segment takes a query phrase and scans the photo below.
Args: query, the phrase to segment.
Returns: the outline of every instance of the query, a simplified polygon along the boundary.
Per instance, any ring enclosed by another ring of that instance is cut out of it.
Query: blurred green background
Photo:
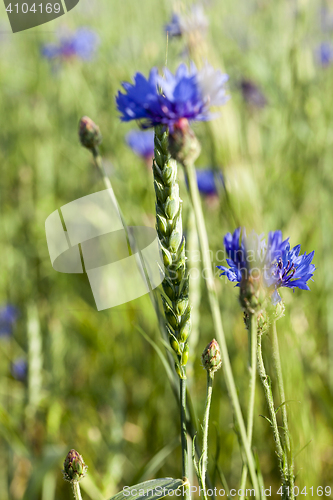
[[[44,227],[47,216],[64,204],[105,188],[87,151],[80,146],[77,134],[78,120],[86,114],[100,125],[104,140],[101,148],[105,165],[128,224],[154,226],[154,194],[151,171],[127,146],[123,137],[135,124],[121,124],[113,100],[123,80],[130,80],[137,70],[147,75],[152,66],[176,68],[181,60],[189,61],[184,38],[167,41],[163,27],[170,19],[173,8],[184,11],[191,3],[162,0],[82,0],[74,10],[51,23],[12,35],[3,4],[0,8],[0,196],[0,306],[13,305],[19,312],[11,335],[0,333],[0,500],[51,500],[71,498],[70,486],[61,479],[62,462],[71,447],[80,451],[90,469],[82,485],[84,499],[106,500],[124,486],[155,477],[180,477],[179,413],[168,378],[152,345],[138,332],[138,326],[163,350],[157,321],[148,296],[98,313],[86,275],[62,274],[53,270],[48,253]],[[333,273],[333,149],[333,66],[320,64],[318,52],[321,42],[329,43],[333,35],[329,21],[323,26],[321,9],[326,8],[326,19],[331,19],[330,1],[212,0],[203,4],[210,27],[195,48],[199,63],[204,58],[230,75],[229,92],[231,99],[214,122],[193,126],[203,146],[196,167],[213,166],[223,171],[228,196],[221,192],[218,199],[203,199],[214,267],[220,263],[218,250],[223,249],[223,235],[240,224],[259,233],[280,229],[293,245],[302,244],[302,252],[315,250],[316,273],[309,292],[282,290],[286,313],[278,328],[293,442],[296,458],[297,486],[333,486]],[[231,488],[238,486],[242,463],[222,371],[219,371],[214,388],[210,434],[210,475],[216,475],[212,456],[219,450],[218,462]],[[235,288],[218,277],[216,281],[232,365],[244,411],[247,403],[247,338]],[[43,44],[57,41],[57,30],[65,26],[72,31],[84,25],[98,34],[100,42],[92,61],[64,57],[55,63],[40,55]],[[202,421],[206,378],[200,362],[201,352],[214,335],[205,289],[201,281],[199,337],[191,352],[189,382],[199,428]],[[279,477],[272,435],[267,421],[259,416],[268,414],[258,382],[253,440],[267,488],[278,489]],[[255,82],[266,97],[267,104],[260,109],[241,92],[241,81]],[[12,363],[21,358],[28,364],[27,376],[15,379]],[[181,170],[179,175],[186,222],[188,199]],[[263,340],[269,363],[270,336]]]

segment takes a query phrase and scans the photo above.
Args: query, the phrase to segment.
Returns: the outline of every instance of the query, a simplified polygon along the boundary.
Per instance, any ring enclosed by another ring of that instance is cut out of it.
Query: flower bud
[[[221,367],[222,363],[219,344],[214,338],[207,346],[203,352],[202,357],[202,362],[203,366],[206,370],[212,374],[216,371]]]
[[[76,482],[80,480],[84,477],[87,470],[87,467],[84,462],[82,457],[75,449],[71,449],[65,459],[64,463],[64,467],[63,471],[64,479],[71,482]]]
[[[102,142],[102,136],[99,128],[89,117],[85,116],[79,121],[79,136],[81,144],[88,149],[92,149],[97,146]]]
[[[192,163],[196,160],[200,153],[201,148],[199,143],[192,129],[190,128],[188,120],[185,118],[181,118],[174,126],[172,133],[170,131],[169,140],[169,148],[171,156],[183,165],[188,162]]]

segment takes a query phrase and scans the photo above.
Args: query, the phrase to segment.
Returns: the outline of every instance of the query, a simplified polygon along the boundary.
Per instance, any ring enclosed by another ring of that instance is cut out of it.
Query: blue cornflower
[[[196,173],[198,188],[201,193],[205,195],[216,195],[218,192],[216,182],[223,184],[223,177],[221,172],[216,173],[213,169],[196,169]]]
[[[180,15],[173,12],[172,17],[170,23],[166,24],[164,28],[170,37],[177,37],[182,36],[183,32],[182,27],[182,20]]]
[[[0,336],[9,336],[12,334],[13,328],[18,316],[18,311],[16,307],[8,304],[3,306],[0,309]]]
[[[314,250],[309,254],[300,255],[301,245],[297,245],[291,249],[289,239],[282,240],[282,231],[269,232],[266,259],[266,263],[268,271],[265,275],[265,280],[266,284],[269,288],[274,290],[272,297],[273,304],[278,302],[282,299],[276,290],[281,287],[287,287],[293,289],[297,288],[305,290],[310,290],[307,282],[311,279],[316,268],[312,261],[314,254]]]
[[[147,162],[151,162],[154,155],[154,131],[148,130],[143,131],[131,130],[126,136],[126,142],[134,152],[139,156],[143,158]]]
[[[143,128],[153,127],[157,125],[167,125],[172,132],[174,126],[184,120],[206,121],[212,118],[209,107],[220,105],[226,103],[225,84],[229,77],[207,65],[199,72],[192,63],[189,71],[185,64],[180,64],[174,76],[167,68],[164,72],[164,78],[159,76],[157,68],[152,68],[148,80],[140,73],[136,73],[133,84],[126,82],[122,83],[125,93],[118,92],[116,99],[117,107],[121,114],[121,121],[140,120]]]
[[[242,79],[240,83],[240,87],[244,100],[249,104],[257,108],[264,108],[267,103],[266,97],[260,89],[255,83],[251,81],[246,79]]]
[[[240,286],[242,281],[247,281],[251,275],[255,272],[256,278],[261,275],[263,284],[271,296],[273,304],[277,303],[282,300],[277,290],[281,287],[298,288],[305,290],[309,290],[308,281],[312,278],[315,267],[312,263],[314,251],[309,254],[300,255],[300,245],[290,248],[289,238],[283,240],[281,231],[270,232],[268,238],[268,243],[267,247],[264,240],[253,232],[251,233],[250,238],[247,238],[244,230],[240,239],[241,229],[237,228],[232,236],[229,232],[224,239],[224,244],[228,258],[226,260],[229,267],[221,266],[216,266],[223,271],[220,276],[225,275],[229,280],[237,283],[236,286]]]
[[[17,358],[11,365],[11,372],[14,378],[18,380],[23,381],[26,377],[27,375],[28,365],[26,360],[22,358]]]
[[[84,60],[88,60],[92,58],[96,50],[99,40],[98,36],[92,30],[85,28],[80,28],[74,33],[59,36],[58,43],[53,43],[45,44],[42,48],[42,55],[49,59],[53,59],[58,58],[67,59],[72,57],[76,57]]]
[[[205,14],[203,6],[199,4],[194,4],[187,12],[181,15],[173,12],[171,20],[164,28],[170,37],[178,37],[184,35],[195,35],[197,32],[201,35],[207,30],[209,23],[207,18]]]
[[[262,235],[258,235],[253,231],[247,238],[245,229],[237,228],[233,234],[227,233],[224,238],[224,244],[227,256],[226,261],[229,267],[221,266],[216,266],[223,271],[220,276],[226,275],[229,281],[236,282],[236,286],[240,286],[241,281],[248,279],[253,269],[258,270],[258,266],[260,266],[260,262],[262,262],[265,250],[265,242],[262,238]]]
[[[317,59],[319,63],[323,66],[327,66],[332,63],[333,59],[333,45],[328,42],[324,42],[320,44],[321,45],[317,48],[316,53]]]

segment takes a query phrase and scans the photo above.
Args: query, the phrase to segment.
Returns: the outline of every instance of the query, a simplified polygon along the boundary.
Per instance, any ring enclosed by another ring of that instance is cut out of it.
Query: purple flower
[[[331,43],[327,42],[322,42],[316,51],[316,56],[319,63],[323,66],[328,66],[333,60],[333,46]]]
[[[85,60],[90,60],[95,53],[99,40],[97,35],[92,31],[86,28],[79,28],[75,33],[71,34],[67,33],[59,36],[58,43],[53,43],[45,44],[42,48],[42,55],[49,59],[61,58],[64,59],[75,57]]]
[[[143,128],[153,127],[160,124],[168,126],[172,132],[174,126],[182,119],[202,121],[210,120],[212,116],[209,110],[210,106],[216,106],[224,104],[227,99],[224,86],[229,77],[207,65],[199,72],[193,64],[189,71],[185,64],[180,64],[174,76],[167,68],[164,72],[164,78],[159,76],[157,68],[152,68],[148,80],[140,73],[136,73],[133,84],[126,82],[122,83],[125,93],[118,92],[116,99],[117,107],[121,114],[121,121],[140,120]]]
[[[199,4],[194,4],[187,12],[182,15],[173,12],[171,20],[165,27],[165,31],[169,34],[170,37],[178,37],[184,35],[188,35],[192,34],[196,32],[202,34],[207,30],[209,23],[206,16],[204,12],[203,6]]]
[[[246,102],[251,105],[258,108],[263,108],[266,106],[267,102],[266,98],[262,92],[256,84],[249,80],[244,79],[240,81],[240,86],[243,97]]]
[[[170,23],[166,24],[164,30],[165,28],[165,32],[167,32],[170,37],[178,37],[182,35],[181,17],[179,14],[173,13],[172,16]]]
[[[13,328],[18,316],[18,311],[16,307],[12,305],[5,305],[0,308],[0,336],[9,336],[12,334]]]
[[[247,237],[244,229],[241,235],[241,227],[235,230],[233,236],[228,232],[224,239],[224,244],[228,258],[226,260],[229,267],[221,266],[216,266],[223,271],[220,276],[225,275],[231,281],[236,282],[236,286],[240,286],[241,280],[248,280],[252,272],[260,273],[264,285],[271,296],[273,304],[277,303],[282,300],[277,290],[281,287],[287,287],[293,289],[297,288],[305,290],[310,289],[307,283],[312,278],[315,267],[312,263],[314,251],[309,254],[300,255],[300,244],[291,249],[289,239],[283,240],[281,231],[270,232],[268,238],[268,246],[262,237],[253,232]]]
[[[309,254],[300,255],[301,245],[297,245],[291,249],[289,239],[282,240],[282,231],[269,232],[268,240],[268,244],[266,256],[266,263],[269,270],[265,277],[266,285],[274,290],[272,298],[273,304],[282,300],[276,289],[282,287],[287,287],[293,289],[298,288],[304,290],[310,290],[307,282],[311,279],[316,268],[312,261],[314,254],[314,250]]]
[[[258,264],[264,260],[265,250],[265,242],[262,237],[262,235],[257,235],[254,231],[247,237],[245,229],[237,228],[233,234],[227,233],[224,238],[224,244],[227,256],[226,261],[229,267],[221,266],[216,266],[223,271],[220,276],[226,275],[229,281],[236,282],[236,286],[239,287],[242,279],[248,280],[253,268],[258,269]]]
[[[126,142],[135,153],[146,161],[151,161],[154,155],[154,131],[147,130],[145,131],[141,131],[131,130],[126,136]]]
[[[11,365],[11,372],[13,377],[18,380],[22,381],[26,378],[27,374],[28,366],[26,360],[22,358],[17,358]]]
[[[196,172],[197,182],[199,191],[204,195],[216,195],[218,192],[217,185],[215,184],[219,183],[223,184],[223,177],[221,172],[216,172],[210,169],[197,169]]]

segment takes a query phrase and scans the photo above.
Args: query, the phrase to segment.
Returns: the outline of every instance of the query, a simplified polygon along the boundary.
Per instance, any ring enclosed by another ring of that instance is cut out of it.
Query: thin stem
[[[76,481],[72,481],[74,482],[71,482],[72,489],[74,497],[75,500],[82,500],[82,496],[81,495],[79,483]]]
[[[205,410],[203,422],[203,437],[202,458],[201,471],[203,494],[205,499],[207,498],[206,491],[206,476],[208,461],[208,442],[209,420],[210,408],[211,404],[214,374],[208,371],[207,372],[207,392]]]
[[[290,498],[293,499],[294,497],[294,467],[289,431],[287,413],[286,400],[284,386],[278,340],[276,325],[276,321],[273,321],[272,328],[273,354],[273,360],[277,378],[280,401],[282,416],[283,427],[284,431],[284,436],[287,452],[287,457],[286,466],[288,469],[287,473],[288,477],[288,484],[290,488],[291,494]]]
[[[253,430],[254,410],[255,397],[256,377],[256,362],[257,340],[257,314],[250,314],[250,321],[248,334],[249,340],[249,367],[250,371],[249,394],[249,398],[247,418],[247,436],[250,447],[251,446]],[[240,488],[243,491],[245,491],[248,469],[247,465],[245,462],[243,465]],[[244,494],[240,496],[240,499],[244,499]]]
[[[186,415],[186,379],[180,378],[180,406],[181,428],[181,435],[182,457],[182,477],[185,482],[188,478],[188,455],[187,438]],[[188,486],[183,486],[183,498],[186,500],[190,500],[190,490]]]
[[[195,215],[205,275],[205,281],[207,289],[211,312],[217,339],[220,346],[224,372],[229,395],[234,411],[241,439],[244,449],[251,478],[252,484],[257,494],[259,494],[259,486],[255,468],[255,462],[248,439],[235,384],[233,376],[226,343],[215,285],[210,258],[208,238],[204,219],[203,215],[201,202],[196,179],[194,165],[187,163],[185,169],[187,175],[191,200]]]
[[[280,469],[282,474],[283,482],[283,486],[285,486],[285,477],[283,464],[285,458],[281,442],[276,416],[275,409],[271,387],[269,378],[266,372],[262,355],[262,343],[261,345],[262,336],[258,334],[257,339],[257,351],[258,371],[263,387],[265,396],[269,411],[270,422],[273,430],[273,434],[276,445],[276,450],[279,462]]]

